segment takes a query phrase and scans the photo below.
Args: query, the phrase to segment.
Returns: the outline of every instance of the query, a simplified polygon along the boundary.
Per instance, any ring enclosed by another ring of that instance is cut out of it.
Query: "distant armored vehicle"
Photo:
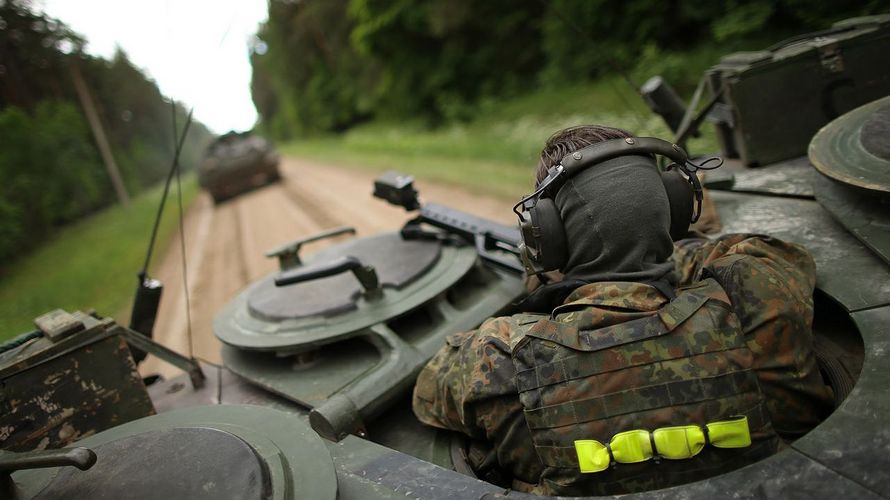
[[[249,190],[280,180],[279,164],[280,160],[279,155],[268,141],[249,132],[237,132],[231,131],[217,138],[208,148],[199,170],[199,183],[208,190],[215,202],[220,202]]]

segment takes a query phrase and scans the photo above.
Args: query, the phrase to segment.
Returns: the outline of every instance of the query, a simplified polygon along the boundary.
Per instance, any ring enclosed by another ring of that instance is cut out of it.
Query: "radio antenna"
[[[159,226],[173,177],[177,173],[179,164],[179,156],[183,147],[185,139],[192,121],[193,108],[189,111],[183,131],[175,143],[174,156],[166,179],[161,201],[159,205],[151,235],[150,241],[145,261],[142,269],[140,275],[145,276],[151,260]],[[176,129],[174,124],[174,134]],[[175,111],[174,112],[174,122],[175,120]],[[175,102],[173,105],[175,110]]]
[[[180,247],[182,266],[182,274],[186,313],[188,347],[189,357],[194,358],[194,350],[192,324],[190,310],[190,294],[188,282],[188,272],[184,225],[184,214],[182,197],[181,176],[181,169],[178,162],[178,153],[174,158],[174,168],[176,173],[177,193],[180,240]],[[176,103],[171,99],[173,135],[175,141],[177,137]],[[184,141],[185,135],[182,136]]]
[[[183,265],[185,260],[182,220],[181,186],[179,179],[179,159],[192,119],[193,109],[189,111],[182,133],[177,139],[177,128],[175,124],[175,102],[173,102],[174,132],[174,156],[165,183],[163,192],[152,231],[144,264],[138,275],[138,283],[130,323],[130,328],[151,339],[160,301],[163,286],[160,281],[149,278],[147,274],[156,241],[159,225],[174,174],[176,174],[179,191],[180,221],[180,232],[183,248]],[[188,291],[186,288],[186,305],[189,318],[189,339],[190,357],[192,353],[190,318],[188,298]],[[134,359],[138,362],[145,358],[146,353],[137,348],[133,350]],[[186,270],[184,266],[184,282],[187,286]]]

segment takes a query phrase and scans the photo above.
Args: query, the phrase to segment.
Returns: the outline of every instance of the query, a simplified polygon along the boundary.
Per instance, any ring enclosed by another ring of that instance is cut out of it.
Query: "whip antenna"
[[[178,154],[174,159],[176,175],[178,206],[181,260],[182,262],[182,273],[186,313],[188,348],[189,356],[193,358],[194,354],[192,324],[190,310],[190,295],[188,283],[188,273],[185,238],[184,223],[184,214],[182,198],[181,175],[181,169],[178,162]],[[171,102],[172,109],[173,133],[174,141],[177,137],[176,107],[175,102]],[[184,141],[185,135],[182,136]]]
[[[174,115],[174,143],[175,147],[173,159],[166,179],[163,192],[152,231],[144,265],[138,275],[138,283],[129,328],[151,338],[164,285],[158,280],[149,278],[147,272],[151,260],[161,218],[174,174],[177,174],[177,183],[179,187],[179,159],[192,119],[193,108],[189,112],[182,133],[177,140],[175,121],[175,101],[173,105]],[[132,349],[134,360],[138,363],[146,357],[146,353],[138,349]],[[180,207],[180,227],[182,232],[182,222],[181,185],[179,189]],[[189,347],[191,356],[191,333],[189,316]],[[184,245],[183,241],[183,262],[185,262]],[[188,293],[186,289],[187,310],[188,308]]]

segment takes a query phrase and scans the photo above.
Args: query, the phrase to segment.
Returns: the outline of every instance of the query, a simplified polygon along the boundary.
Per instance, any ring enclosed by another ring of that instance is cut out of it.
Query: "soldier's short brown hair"
[[[566,155],[590,145],[607,140],[632,137],[631,133],[622,129],[598,125],[580,125],[558,131],[552,135],[548,139],[541,153],[536,170],[536,187],[546,177],[548,169],[558,164]]]

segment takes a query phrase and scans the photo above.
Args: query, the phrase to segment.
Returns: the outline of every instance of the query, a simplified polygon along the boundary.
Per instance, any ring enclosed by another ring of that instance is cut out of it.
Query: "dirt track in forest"
[[[338,226],[353,226],[359,236],[397,229],[410,217],[405,211],[372,197],[374,173],[340,168],[286,157],[282,162],[283,181],[240,196],[215,206],[208,194],[202,192],[185,218],[186,263],[190,304],[190,323],[185,304],[180,240],[174,239],[154,275],[166,284],[153,336],[161,343],[181,353],[190,353],[188,325],[191,324],[191,350],[196,357],[215,363],[220,363],[220,343],[212,333],[213,316],[243,288],[253,281],[278,269],[277,260],[265,258],[265,252],[287,242]],[[415,182],[424,201],[439,202],[503,223],[514,224],[509,200],[485,197],[452,187]],[[143,373],[177,374],[177,369],[150,357],[141,367]],[[308,244],[303,251],[306,256],[343,238]]]

